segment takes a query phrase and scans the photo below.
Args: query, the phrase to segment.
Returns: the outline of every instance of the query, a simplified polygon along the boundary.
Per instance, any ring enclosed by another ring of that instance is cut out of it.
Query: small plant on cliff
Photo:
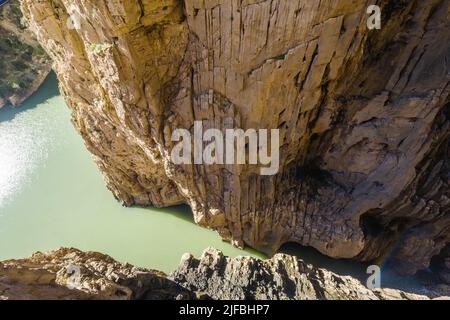
[[[89,45],[89,50],[95,54],[99,54],[107,50],[113,46],[112,44],[108,43],[101,43],[95,44],[95,43]]]

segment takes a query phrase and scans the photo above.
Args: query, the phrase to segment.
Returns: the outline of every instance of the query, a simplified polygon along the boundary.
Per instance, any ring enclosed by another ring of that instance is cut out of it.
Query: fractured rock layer
[[[381,0],[382,30],[367,29],[367,1],[328,0],[314,1],[288,0],[118,0],[114,1],[74,0],[22,0],[22,8],[40,42],[53,59],[62,90],[73,113],[73,123],[81,134],[114,195],[126,204],[167,206],[184,202],[191,206],[197,223],[214,229],[237,246],[247,245],[272,254],[284,243],[294,242],[313,247],[332,257],[371,260],[389,257],[402,272],[411,273],[424,268],[450,242],[449,145],[449,89],[450,23],[448,17],[450,0],[411,1]],[[169,155],[173,145],[171,134],[178,128],[192,129],[194,121],[202,121],[205,128],[281,129],[280,172],[274,176],[260,176],[257,165],[175,165]]]
[[[18,260],[12,260],[0,262],[0,300],[5,299],[18,300],[29,299],[88,300],[92,299],[101,300],[153,300],[192,299],[196,297],[172,281],[167,279],[164,273],[157,271],[140,268],[127,264],[117,262],[109,256],[93,252],[83,252],[76,249],[63,248],[56,251],[45,253],[40,252],[33,254],[30,258]]]
[[[0,300],[5,299],[55,299],[84,300],[88,299],[107,300],[228,299],[268,299],[272,300],[313,299],[352,299],[367,300],[416,299],[425,300],[429,297],[392,289],[379,289],[372,291],[366,288],[357,280],[348,276],[340,276],[323,269],[317,269],[292,256],[280,254],[269,260],[264,261],[247,257],[227,258],[221,252],[211,248],[207,249],[199,261],[188,254],[184,256],[178,269],[169,277],[161,272],[140,268],[127,264],[118,262],[106,255],[93,252],[83,252],[76,249],[63,248],[55,251],[44,253],[35,253],[31,258],[0,262]],[[444,299],[448,297],[428,291],[431,297]]]

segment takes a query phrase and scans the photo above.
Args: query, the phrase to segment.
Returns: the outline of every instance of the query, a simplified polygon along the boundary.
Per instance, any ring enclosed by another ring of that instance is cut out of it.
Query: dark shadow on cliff
[[[314,267],[323,268],[342,276],[351,276],[359,280],[364,286],[369,276],[366,272],[368,267],[370,264],[347,259],[334,259],[324,255],[313,248],[309,247],[305,247],[295,243],[287,243],[280,248],[279,252],[289,254],[295,256],[309,264],[313,265]],[[424,287],[418,276],[400,276],[390,267],[382,265],[381,284],[382,288],[400,289],[406,292],[417,293],[423,293]]]
[[[152,210],[156,210],[162,213],[171,215],[177,218],[195,225],[199,228],[204,228],[196,224],[194,218],[193,213],[191,209],[188,205],[182,204],[183,205],[178,205],[170,207],[164,208],[156,208],[152,207]],[[249,255],[253,255],[258,257],[261,259],[268,259],[269,257],[265,254],[251,247],[247,246],[242,251],[242,256]],[[220,237],[218,233],[216,237]]]
[[[343,259],[334,259],[324,255],[312,247],[306,247],[293,243],[287,243],[280,248],[279,252],[295,256],[309,264],[313,265],[315,267],[323,268],[333,272],[342,276],[353,276],[361,281],[366,278],[365,273],[367,266],[364,264],[359,262]]]
[[[11,105],[7,105],[0,109],[0,123],[10,121],[14,119],[17,115],[28,110],[33,109],[39,105],[44,103],[48,100],[56,96],[60,95],[58,87],[58,82],[55,73],[51,72],[40,88],[21,105],[17,107],[12,107]]]
[[[178,206],[174,206],[165,208],[153,208],[152,206],[152,210],[157,210],[157,211],[162,213],[171,215],[177,218],[193,224],[195,224],[194,218],[193,215],[191,208],[187,205],[176,205]]]

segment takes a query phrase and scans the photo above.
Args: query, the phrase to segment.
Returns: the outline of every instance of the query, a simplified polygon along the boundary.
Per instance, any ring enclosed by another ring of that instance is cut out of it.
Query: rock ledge
[[[370,291],[357,280],[351,277],[338,275],[324,269],[315,268],[292,256],[279,254],[266,261],[248,257],[229,258],[224,256],[222,252],[209,247],[198,260],[189,254],[184,255],[177,270],[169,277],[162,272],[133,266],[125,263],[119,263],[109,256],[99,253],[82,251],[75,249],[64,248],[51,252],[33,254],[30,258],[0,262],[0,299],[107,299],[122,300],[227,299],[235,300],[242,299],[268,299],[272,300],[315,299],[362,299],[366,300],[415,299],[427,300],[431,297],[389,289]],[[434,292],[428,292],[432,298],[438,297]]]

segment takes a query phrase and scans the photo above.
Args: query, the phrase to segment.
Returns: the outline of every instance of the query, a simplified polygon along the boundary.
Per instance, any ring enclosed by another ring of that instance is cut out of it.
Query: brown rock
[[[184,202],[191,206],[197,223],[218,230],[222,237],[239,246],[246,244],[271,254],[287,241],[313,247],[332,257],[371,260],[389,256],[402,272],[411,273],[427,267],[431,259],[450,241],[449,147],[449,78],[448,59],[450,48],[449,0],[411,1],[381,0],[383,29],[370,31],[366,26],[366,1],[328,0],[314,1],[288,0],[138,0],[126,1],[62,0],[42,1],[22,0],[23,10],[40,42],[53,59],[62,90],[73,113],[73,123],[80,132],[114,195],[126,204],[166,206]],[[192,129],[194,121],[203,121],[204,126],[219,128],[279,128],[281,140],[280,173],[275,176],[259,176],[257,167],[240,165],[175,165],[170,158],[172,132],[178,128]],[[69,13],[76,21],[76,28],[69,28]]]
[[[137,267],[124,263],[120,263],[106,255],[93,252],[83,252],[76,249],[63,248],[55,251],[44,253],[36,253],[30,258],[0,262],[0,299],[23,300],[57,299],[84,300],[134,300],[211,299],[230,299],[234,300],[247,299],[256,300],[261,299],[280,300],[307,299],[396,300],[426,300],[432,298],[449,299],[450,288],[441,287],[427,291],[429,296],[392,289],[369,290],[358,280],[349,276],[341,276],[321,268],[315,268],[292,256],[280,254],[266,261],[248,257],[229,258],[213,248],[207,249],[199,260],[187,254],[183,257],[179,267],[169,278],[162,272]]]
[[[212,248],[207,248],[199,260],[188,254],[182,257],[180,267],[169,277],[187,289],[196,292],[203,292],[213,299],[226,300],[241,300],[245,299],[254,300],[427,300],[431,298],[450,299],[450,290],[442,288],[428,290],[429,297],[422,294],[405,292],[397,289],[386,288],[370,290],[358,280],[350,276],[342,276],[322,268],[316,268],[291,255],[279,254],[268,260],[262,260],[249,257],[243,257],[231,258],[224,256],[222,252]]]
[[[155,300],[188,299],[196,297],[189,292],[168,279],[162,272],[135,267],[131,265],[117,262],[109,256],[93,252],[83,252],[76,249],[63,248],[56,251],[45,253],[36,253],[31,257],[27,259],[0,262],[0,299],[22,300],[48,299],[54,300],[69,299],[83,300],[92,299],[125,300],[135,300],[148,299]]]

